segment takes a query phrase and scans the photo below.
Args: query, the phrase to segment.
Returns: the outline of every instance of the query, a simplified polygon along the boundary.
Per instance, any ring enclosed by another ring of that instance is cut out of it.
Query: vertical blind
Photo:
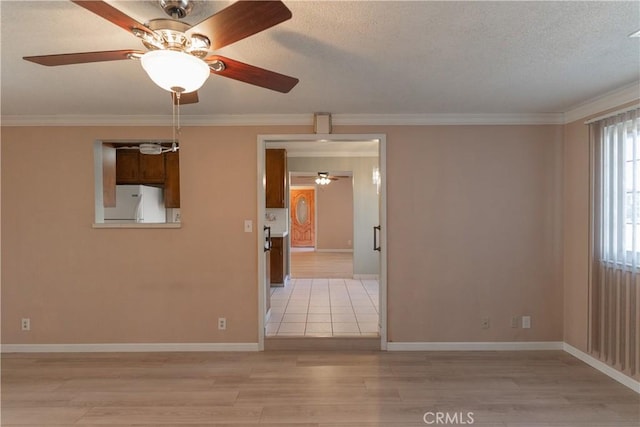
[[[640,276],[640,109],[636,108],[590,124],[590,130],[593,158],[592,262],[592,270],[590,292],[590,324],[589,343],[590,351],[601,360],[631,376],[638,376],[640,363],[640,293],[638,289]]]
[[[640,119],[639,110],[633,110],[601,121],[592,126],[600,133],[596,156],[600,158],[598,188],[600,199],[598,216],[600,225],[597,238],[598,246],[597,251],[602,262],[607,262],[637,272],[640,266],[638,255],[640,251],[640,140],[638,136],[640,128]]]

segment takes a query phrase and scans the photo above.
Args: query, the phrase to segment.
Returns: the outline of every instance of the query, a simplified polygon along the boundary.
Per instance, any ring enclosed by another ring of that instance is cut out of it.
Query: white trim
[[[563,343],[563,350],[613,379],[634,391],[640,394],[640,382],[635,380],[586,353],[566,343]]]
[[[446,113],[442,114],[332,114],[333,123],[339,125],[529,125],[564,124],[564,113],[541,113],[523,114],[515,113],[493,114],[461,114]],[[5,115],[0,118],[3,126],[162,126],[170,126],[172,119],[170,115]],[[181,115],[182,126],[253,126],[276,125],[313,125],[313,114],[238,114],[234,115]]]
[[[570,123],[577,120],[583,119],[589,116],[600,113],[609,109],[615,108],[621,105],[635,101],[640,99],[640,80],[633,83],[598,96],[587,101],[571,107],[564,115],[564,123]]]
[[[380,235],[379,268],[378,272],[380,276],[375,278],[378,282],[379,293],[378,298],[379,301],[381,350],[387,351],[388,341],[388,302],[387,298],[388,294],[387,282],[388,270],[387,259],[388,261],[387,227],[388,223],[387,218],[387,145],[386,134],[380,138],[379,149],[379,161],[378,163],[380,176],[379,195],[379,220],[378,225],[381,227],[379,231]]]
[[[172,115],[21,115],[6,115],[1,118],[2,126],[143,126],[147,125],[170,126],[172,122]],[[237,115],[181,115],[181,122],[182,126],[253,126],[276,125],[312,125],[312,115],[306,114],[239,114]]]
[[[94,344],[3,344],[0,348],[0,353],[56,353],[63,352],[67,353],[86,352],[235,352],[239,351],[244,352],[249,352],[259,351],[258,343],[123,343],[103,344],[98,343]]]
[[[553,124],[562,124],[565,116],[561,113],[533,113],[529,114],[509,113],[490,114],[472,113],[459,114],[453,113],[443,113],[439,114],[337,114],[332,116],[334,125],[530,125]]]
[[[362,280],[377,280],[379,279],[379,275],[377,274],[354,274],[353,277],[353,279]]]
[[[148,229],[152,228],[155,229],[159,228],[174,229],[182,227],[181,223],[93,223],[91,228],[98,229],[121,228],[127,228]]]
[[[311,157],[315,158],[319,157],[323,158],[346,157],[379,157],[378,152],[357,152],[359,151],[351,152],[326,152],[304,151],[291,151],[287,150],[287,158],[292,158],[305,157],[303,158]]]
[[[640,109],[640,104],[635,104],[637,105],[631,105],[625,108],[620,109],[588,120],[583,123],[585,124],[589,124],[606,119],[626,113],[630,112],[637,109]]]
[[[318,249],[316,248],[315,252],[332,253],[330,252],[339,253],[353,253],[353,249]]]
[[[514,351],[537,350],[563,350],[563,342],[526,342],[521,342],[387,342],[387,349],[390,351]]]
[[[258,137],[257,144],[257,180],[256,184],[257,192],[257,222],[256,220],[258,265],[257,266],[258,278],[257,276],[259,314],[258,319],[258,347],[259,351],[264,351],[264,343],[266,324],[266,315],[264,312],[266,305],[267,292],[266,287],[266,256],[264,251],[266,238],[264,229],[265,225],[266,199],[265,201],[266,169],[265,163],[266,159],[265,146],[265,142]]]

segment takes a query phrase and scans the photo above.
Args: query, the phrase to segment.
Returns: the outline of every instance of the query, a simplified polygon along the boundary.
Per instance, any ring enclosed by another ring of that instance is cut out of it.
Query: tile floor
[[[320,337],[343,336],[379,336],[379,313],[378,280],[338,279],[293,279],[284,287],[271,289],[271,315],[266,326],[266,336],[313,336]]]

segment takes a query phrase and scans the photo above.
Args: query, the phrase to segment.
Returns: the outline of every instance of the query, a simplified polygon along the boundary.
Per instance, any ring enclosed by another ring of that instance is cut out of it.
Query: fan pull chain
[[[172,140],[175,145],[176,141],[176,123],[175,125],[176,119],[176,112],[175,110],[176,102],[172,102]],[[175,92],[174,91],[173,95],[178,101],[179,103],[179,93]]]
[[[177,124],[177,134],[179,138],[181,134],[180,114],[180,98],[181,93],[180,92],[176,95],[178,96],[177,108],[178,114],[177,112],[178,117]]]

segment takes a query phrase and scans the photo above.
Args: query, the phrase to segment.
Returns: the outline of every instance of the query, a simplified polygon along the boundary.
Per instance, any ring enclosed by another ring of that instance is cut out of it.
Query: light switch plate
[[[248,233],[253,231],[253,227],[252,220],[245,220],[244,223],[244,232],[246,232]]]

